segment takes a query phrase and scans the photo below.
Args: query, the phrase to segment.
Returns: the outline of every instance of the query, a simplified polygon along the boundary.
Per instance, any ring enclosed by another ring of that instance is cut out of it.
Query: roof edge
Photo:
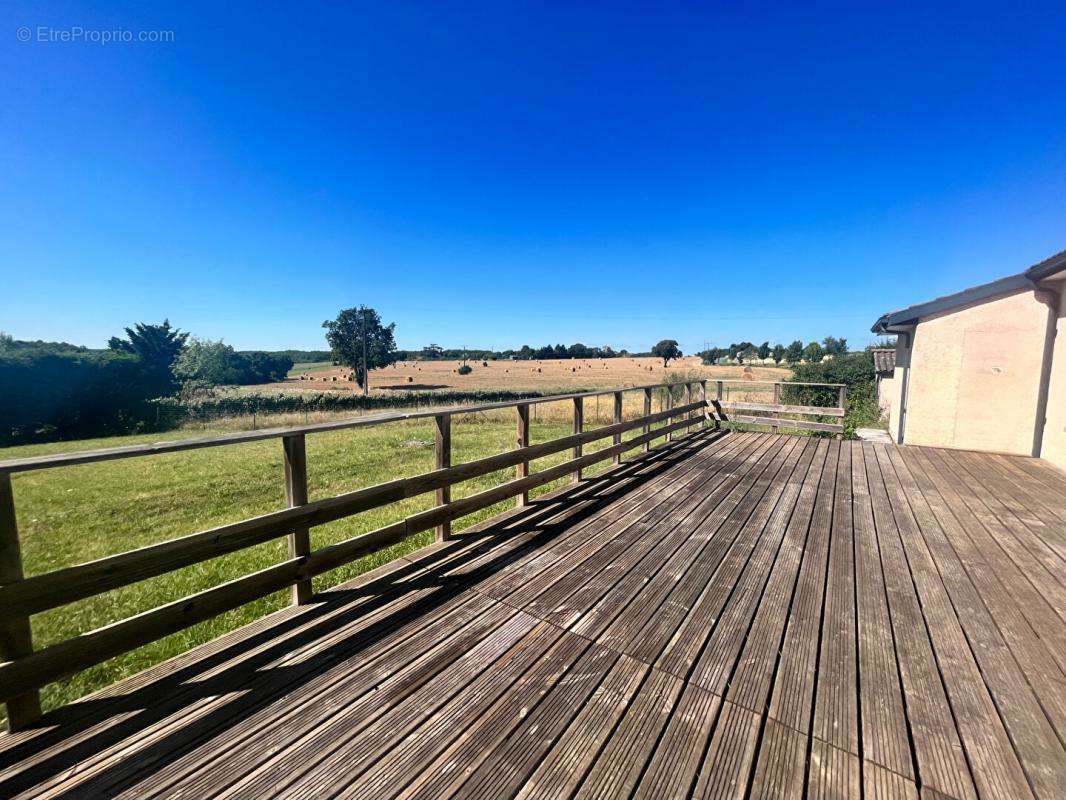
[[[1024,274],[1033,281],[1039,281],[1047,278],[1061,271],[1066,270],[1066,249],[1029,268]]]
[[[887,334],[899,331],[893,328],[913,326],[920,318],[1023,289],[1033,288],[1035,283],[1066,269],[1066,249],[1033,266],[1024,272],[1006,277],[981,285],[882,315],[871,328],[871,332],[878,334]]]
[[[871,328],[871,332],[880,334],[893,333],[893,327],[915,325],[919,318],[1022,289],[1032,287],[1032,281],[1022,273],[981,285],[882,315]]]

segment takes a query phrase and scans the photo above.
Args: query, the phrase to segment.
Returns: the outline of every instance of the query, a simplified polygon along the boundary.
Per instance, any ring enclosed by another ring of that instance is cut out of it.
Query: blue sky
[[[0,9],[0,328],[20,338],[60,339],[100,347],[126,324],[167,317],[182,328],[244,348],[325,347],[320,323],[343,307],[366,303],[396,323],[399,346],[515,346],[560,341],[645,349],[662,337],[677,338],[686,351],[742,339],[807,340],[833,334],[864,345],[879,313],[1023,269],[1066,246],[1066,9],[1064,5],[598,3],[158,4],[3,3]],[[44,41],[78,25],[85,30],[174,31],[171,43]]]

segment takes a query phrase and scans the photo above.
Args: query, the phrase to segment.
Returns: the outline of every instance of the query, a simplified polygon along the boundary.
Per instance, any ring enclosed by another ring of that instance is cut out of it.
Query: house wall
[[[882,382],[885,387],[880,399],[888,406],[889,418],[889,433],[893,441],[898,443],[903,441],[901,427],[903,423],[903,396],[904,388],[907,384],[907,373],[911,359],[911,352],[912,333],[900,333],[897,337],[894,374],[887,386]]]
[[[1046,420],[1041,448],[1041,457],[1061,468],[1066,469],[1066,297],[1063,291],[1064,283],[1059,281],[1059,297],[1055,339],[1053,350],[1047,405]]]
[[[892,374],[879,375],[877,379],[877,396],[879,405],[882,415],[887,415],[891,417],[893,402],[897,399],[898,393],[897,380],[894,370]]]
[[[1033,291],[1023,291],[919,320],[911,346],[904,437],[904,443],[1012,453],[1028,455],[1033,451],[1037,404],[1047,325],[1047,306],[1040,302]]]

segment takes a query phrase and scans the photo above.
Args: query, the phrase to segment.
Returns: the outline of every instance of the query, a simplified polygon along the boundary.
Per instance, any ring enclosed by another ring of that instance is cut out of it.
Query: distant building
[[[895,369],[896,351],[892,349],[877,349],[872,351],[873,356],[877,398],[882,414],[890,414],[892,401],[895,391]]]
[[[1039,456],[1066,469],[1066,309],[1063,295],[1066,284],[1066,250],[1018,274],[884,315],[871,327],[875,334],[897,336],[892,382],[883,388],[890,414],[890,432],[896,442]]]

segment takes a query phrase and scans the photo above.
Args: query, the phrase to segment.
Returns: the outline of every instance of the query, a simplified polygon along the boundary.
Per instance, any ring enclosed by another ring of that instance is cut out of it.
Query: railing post
[[[780,405],[780,384],[776,382],[773,385],[773,404],[776,406]],[[779,433],[780,429],[780,425],[772,425],[771,428],[774,433]],[[774,414],[779,416],[781,412],[775,409]]]
[[[305,437],[302,433],[283,437],[285,488],[286,503],[290,507],[302,506],[308,503],[308,489]],[[288,537],[288,554],[290,559],[308,555],[310,551],[309,529],[303,528],[292,531]],[[311,579],[297,581],[292,588],[292,603],[300,605],[310,602],[313,592]]]
[[[673,409],[673,387],[667,384],[666,389],[664,410],[668,411]],[[672,432],[667,432],[666,437],[666,441],[669,442],[674,438]],[[673,421],[673,417],[669,416],[666,419],[666,425],[669,426]]]
[[[436,468],[443,469],[451,466],[451,414],[440,414],[435,416],[436,427],[435,444]],[[451,538],[451,521],[446,521],[435,527],[436,541],[441,542]],[[438,505],[444,505],[450,503],[450,486],[446,486],[436,490],[436,501]]]
[[[621,424],[623,415],[623,393],[617,390],[614,394],[614,407],[613,420],[615,424]],[[622,437],[621,433],[616,433],[613,438],[613,445],[619,445],[622,441]],[[621,463],[621,453],[614,455],[613,462],[616,465]]]
[[[717,431],[721,426],[721,404],[723,400],[724,390],[724,385],[722,380],[718,380],[716,383],[716,405],[715,428]]]
[[[847,389],[846,385],[839,386],[838,395],[838,405],[842,411],[845,407],[847,396]],[[838,440],[843,438],[842,432],[835,435]],[[844,419],[840,418],[841,425],[844,423]]]
[[[691,383],[685,383],[685,401],[686,405],[691,405],[693,396],[692,385]],[[690,411],[686,413],[686,419],[691,419],[694,413]]]
[[[709,410],[707,402],[707,380],[702,378],[699,382],[700,387],[699,394],[699,400],[702,405],[701,413],[703,417],[702,429],[706,429],[709,416]]]
[[[573,416],[573,433],[578,434],[583,432],[584,418],[583,397],[578,396],[573,398],[574,413]],[[579,444],[573,448],[573,458],[579,458],[582,454],[582,446]],[[581,470],[579,469],[573,473],[573,481],[577,482],[581,480]]]
[[[23,579],[23,571],[13,493],[10,474],[3,471],[0,475],[0,584],[14,583]],[[33,651],[30,621],[28,615],[4,619],[0,624],[0,660],[9,661],[30,655]],[[41,716],[39,692],[34,690],[9,699],[6,703],[9,731],[16,731],[27,727]]]
[[[530,442],[529,413],[529,404],[520,404],[516,406],[517,412],[517,448],[521,449],[529,446]],[[517,479],[529,476],[529,461],[522,461],[516,468]],[[519,508],[529,504],[529,492],[523,492],[516,497],[516,504]]]
[[[644,389],[644,398],[643,413],[645,420],[652,414],[652,388],[648,387]],[[650,423],[646,421],[643,427],[643,433],[647,435],[650,431]],[[650,441],[646,441],[642,448],[645,453],[649,452],[651,446]]]

